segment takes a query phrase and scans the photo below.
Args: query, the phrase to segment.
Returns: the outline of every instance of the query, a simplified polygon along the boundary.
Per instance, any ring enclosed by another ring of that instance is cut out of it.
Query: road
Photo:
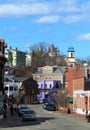
[[[37,115],[37,121],[23,121],[21,126],[14,127],[4,128],[7,130],[23,130],[21,129],[28,130],[90,130],[90,123],[86,123],[88,122],[84,119],[79,119],[75,117],[73,117],[69,114],[61,114],[57,112],[52,112],[44,110],[41,105],[30,105],[31,109],[35,110]],[[0,128],[0,130],[2,130],[2,128]]]

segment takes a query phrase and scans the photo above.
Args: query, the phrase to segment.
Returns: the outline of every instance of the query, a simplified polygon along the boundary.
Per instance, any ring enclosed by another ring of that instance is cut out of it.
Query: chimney
[[[76,69],[80,70],[78,69],[80,69],[80,64],[76,64]]]

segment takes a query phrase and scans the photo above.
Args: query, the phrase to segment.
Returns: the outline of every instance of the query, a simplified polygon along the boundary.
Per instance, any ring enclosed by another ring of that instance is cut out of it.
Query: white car
[[[35,111],[31,110],[27,110],[23,112],[21,118],[22,122],[24,120],[34,120],[35,122],[36,118],[36,114]]]
[[[22,116],[23,112],[28,111],[30,111],[30,107],[27,105],[20,105],[18,106],[19,110],[18,115],[21,116]]]

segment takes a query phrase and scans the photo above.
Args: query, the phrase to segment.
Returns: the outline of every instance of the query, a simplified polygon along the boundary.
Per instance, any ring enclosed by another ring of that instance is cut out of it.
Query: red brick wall
[[[66,70],[65,77],[65,81],[67,84],[67,88],[69,93],[72,98],[73,95],[73,89],[78,89],[76,88],[80,89],[84,89],[84,69],[79,67],[81,66],[79,65],[78,63],[74,69],[74,67],[68,68]]]
[[[65,74],[65,82],[67,82],[67,87],[70,98],[71,97],[74,95],[72,95],[73,93],[73,85],[74,73],[74,68],[67,68],[67,72]]]
[[[81,90],[79,89],[83,90],[82,89],[84,90],[84,69],[79,67],[81,66],[78,64],[77,63],[76,67],[74,67],[66,68],[65,78],[65,82],[66,86],[65,87],[67,88],[70,98],[73,98],[73,94],[74,88],[76,90],[77,89]],[[73,104],[69,104],[70,108],[72,109],[73,108]]]
[[[73,88],[74,90],[78,90],[83,89],[84,91],[84,78],[82,77],[83,78],[78,78],[73,80]]]

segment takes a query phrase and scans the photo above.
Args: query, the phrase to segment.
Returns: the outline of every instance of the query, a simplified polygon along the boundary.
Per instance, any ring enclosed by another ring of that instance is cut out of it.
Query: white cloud
[[[60,16],[56,15],[51,15],[53,16],[44,16],[40,18],[37,22],[40,23],[56,23],[60,21]]]
[[[79,17],[76,15],[69,15],[71,16],[67,16],[63,18],[64,23],[68,23],[67,24],[75,22],[80,21],[80,15]]]
[[[41,14],[48,13],[49,12],[49,8],[47,11],[47,6],[45,6],[41,4],[38,3],[38,4],[33,5],[35,4],[29,4],[31,5],[26,4],[22,5],[24,4],[18,5],[11,4],[7,5],[6,4],[0,5],[0,15],[17,15],[15,16],[20,15],[26,15]]]
[[[58,1],[58,0],[56,2],[52,1],[54,2],[51,1],[51,3],[49,0],[47,1],[43,0],[45,1],[41,0],[22,0],[22,3],[21,0],[7,0],[5,3],[1,4],[0,5],[0,15],[26,15],[41,14],[47,14],[47,13],[51,15],[54,13],[69,12],[75,12],[79,11],[75,5],[74,6],[73,2],[70,2],[70,0],[67,0],[67,3],[65,0],[61,1],[63,0]],[[75,0],[72,0],[73,1]]]
[[[53,0],[49,1],[50,0],[22,0],[22,3],[21,0],[5,0],[5,2],[1,2],[0,7],[0,16],[17,16],[34,15],[48,15],[53,16],[52,18],[45,16],[39,19],[38,22],[40,21],[41,22],[45,22],[45,18],[47,23],[48,20],[48,22],[52,22],[54,20],[50,20],[53,19],[53,18],[55,14],[56,20],[55,22],[59,22],[61,18],[64,23],[71,23],[75,22],[82,21],[82,22],[86,20],[84,19],[90,20],[90,15],[89,17],[90,11],[89,6],[90,8],[90,2],[85,1],[84,3],[84,1],[80,3],[79,0],[55,0],[57,1]],[[60,18],[59,16],[60,14]],[[59,17],[56,17],[57,16]]]
[[[86,15],[88,14],[83,14],[79,13],[81,14],[76,14],[68,15],[63,17],[63,22],[68,24],[77,22],[81,22],[84,21],[82,22],[89,21],[90,21],[90,16]]]
[[[90,33],[85,33],[87,34],[82,34],[76,37],[77,40],[83,40],[90,41]]]

